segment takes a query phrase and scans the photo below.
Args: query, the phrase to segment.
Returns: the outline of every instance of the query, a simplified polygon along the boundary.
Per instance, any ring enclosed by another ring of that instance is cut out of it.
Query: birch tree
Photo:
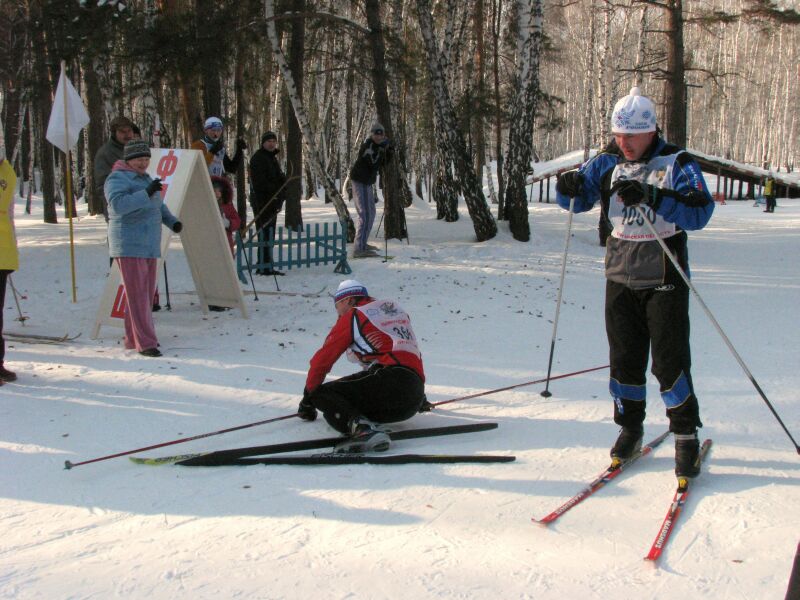
[[[293,111],[303,135],[303,141],[309,165],[315,176],[323,185],[327,199],[331,200],[340,220],[348,230],[348,241],[353,242],[355,235],[355,227],[346,205],[333,180],[324,168],[302,101],[299,96],[288,64],[280,46],[275,26],[274,0],[264,0],[264,6],[268,37],[272,48],[274,58],[280,70]]]
[[[469,212],[478,241],[483,241],[493,238],[497,232],[497,226],[490,211],[466,148],[463,135],[458,125],[442,67],[438,45],[435,38],[429,0],[417,0],[416,4],[422,37],[424,42],[428,72],[433,94],[436,117],[441,126],[437,128],[437,136],[448,161],[455,167],[456,177]]]
[[[365,0],[367,23],[370,30],[368,37],[372,58],[372,77],[375,102],[378,118],[391,142],[396,145],[391,108],[389,101],[385,55],[385,48],[379,0]],[[383,168],[382,177],[385,207],[384,216],[384,229],[386,238],[404,239],[408,237],[404,209],[404,205],[410,204],[410,194],[398,156],[396,151],[391,153],[390,159]]]
[[[532,134],[539,92],[539,66],[542,37],[542,0],[516,0],[517,56],[517,70],[515,90],[509,111],[510,115],[509,141],[504,161],[506,189],[504,194],[509,225],[514,238],[520,241],[530,241],[530,228],[528,218],[528,201],[526,189],[526,175],[530,168],[532,153]]]

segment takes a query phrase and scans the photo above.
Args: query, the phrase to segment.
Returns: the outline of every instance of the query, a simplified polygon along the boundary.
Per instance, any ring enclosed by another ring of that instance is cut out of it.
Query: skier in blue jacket
[[[641,210],[688,275],[687,231],[703,229],[715,208],[699,166],[688,152],[664,140],[656,124],[656,113],[654,103],[634,87],[629,94],[618,101],[612,115],[613,144],[576,170],[565,173],[557,182],[557,201],[564,208],[569,208],[570,198],[574,198],[574,213],[589,211],[600,199],[608,202],[608,213],[613,229],[607,241],[605,262],[606,278],[605,320],[610,354],[610,393],[614,400],[614,420],[622,429],[611,451],[612,465],[617,465],[635,455],[641,449],[646,400],[646,374],[648,355],[652,351],[652,371],[660,383],[661,394],[675,439],[675,471],[678,478],[694,477],[699,473],[697,428],[701,426],[698,402],[692,385],[689,334],[689,289],[641,217]]]

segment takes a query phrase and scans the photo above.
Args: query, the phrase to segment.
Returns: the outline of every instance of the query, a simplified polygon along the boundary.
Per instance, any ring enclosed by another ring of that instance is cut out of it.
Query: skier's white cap
[[[218,117],[212,117],[207,118],[204,124],[204,129],[215,128],[223,128],[223,124],[222,120]]]
[[[341,300],[349,297],[368,296],[367,288],[362,284],[356,280],[346,280],[340,283],[334,296],[334,302],[337,303]]]
[[[654,103],[649,98],[642,96],[639,87],[633,87],[628,95],[620,99],[615,105],[611,119],[613,133],[635,134],[656,131],[656,113]]]

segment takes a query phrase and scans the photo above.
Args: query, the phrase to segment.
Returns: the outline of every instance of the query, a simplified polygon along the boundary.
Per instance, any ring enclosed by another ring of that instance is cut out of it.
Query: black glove
[[[424,397],[422,402],[418,410],[419,413],[431,411],[434,407],[434,405],[430,403],[427,399],[427,397]]]
[[[649,205],[653,210],[657,210],[661,202],[661,192],[659,188],[634,180],[617,181],[611,189],[612,193],[616,192],[623,202],[626,207],[634,206],[643,203]]]
[[[558,179],[556,183],[556,189],[559,193],[569,197],[575,197],[580,194],[583,182],[583,175],[576,170],[564,172]]]
[[[222,140],[222,138],[221,138],[217,140],[209,147],[208,152],[212,154],[216,154],[221,150],[222,150],[224,146]]]
[[[239,138],[236,143],[237,150],[245,150],[249,147],[244,139]]]
[[[172,225],[172,230],[173,232],[178,234],[182,231],[183,227],[182,222],[178,221],[177,221]]]
[[[163,186],[160,179],[156,178],[149,183],[145,189],[148,196],[149,196],[158,191],[160,192]]]
[[[314,421],[317,417],[317,410],[310,401],[308,392],[304,391],[303,398],[299,404],[298,409],[298,414],[301,419],[305,421]]]

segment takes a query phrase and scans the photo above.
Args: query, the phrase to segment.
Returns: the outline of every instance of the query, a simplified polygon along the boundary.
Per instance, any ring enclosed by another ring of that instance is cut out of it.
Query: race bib
[[[613,225],[612,237],[629,241],[650,241],[656,239],[639,212],[634,206],[626,207],[615,191],[611,196],[609,206],[609,218]],[[669,188],[664,183],[670,181],[671,169],[671,164],[657,157],[647,164],[639,163],[621,163],[616,166],[611,178],[612,189],[616,182],[627,180],[637,180],[661,188]],[[660,216],[649,206],[641,203],[642,212],[661,238],[667,238],[676,234],[676,227],[674,223],[669,223]]]
[[[421,356],[411,324],[409,315],[397,304],[391,300],[377,300],[356,309],[364,314],[376,328],[392,340],[392,351],[404,351],[419,357]]]

